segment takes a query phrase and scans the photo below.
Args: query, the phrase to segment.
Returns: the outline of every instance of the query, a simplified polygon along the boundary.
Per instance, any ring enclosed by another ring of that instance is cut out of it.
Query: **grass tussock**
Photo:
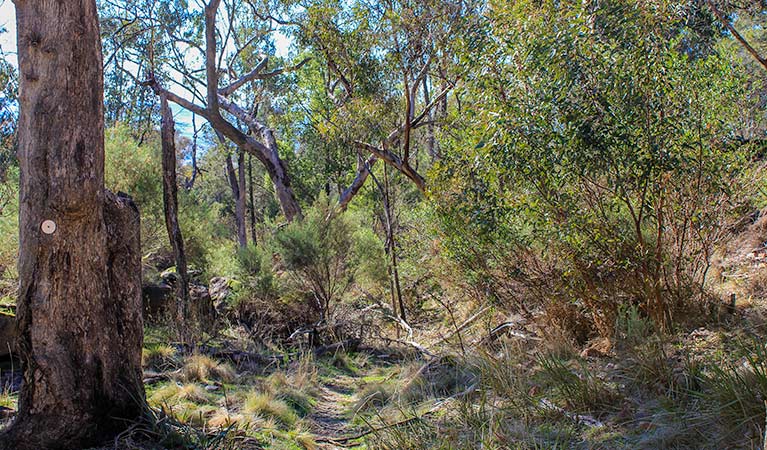
[[[294,383],[283,372],[278,372],[269,376],[266,381],[269,391],[279,400],[284,402],[295,411],[298,416],[303,417],[309,414],[313,408],[316,402],[312,395],[314,392],[313,385],[306,382],[301,382],[302,376],[297,377],[300,382]]]
[[[186,359],[181,370],[181,378],[186,381],[191,382],[202,382],[217,381],[229,383],[235,380],[236,372],[230,364],[217,361],[205,355],[192,355]]]
[[[242,409],[243,412],[265,418],[274,420],[284,427],[291,427],[295,425],[298,420],[298,415],[285,401],[281,400],[270,394],[262,392],[255,391],[248,394],[244,402]]]
[[[173,369],[177,364],[177,351],[173,346],[165,344],[153,344],[142,349],[142,367],[149,368],[159,371],[163,371]]]

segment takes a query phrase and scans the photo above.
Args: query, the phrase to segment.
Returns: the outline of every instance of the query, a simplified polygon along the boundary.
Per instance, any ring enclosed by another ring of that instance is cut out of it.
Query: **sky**
[[[14,4],[9,0],[0,0],[0,28],[4,28],[8,32],[4,33],[0,33],[0,49],[6,53],[6,58],[16,66],[16,34],[15,11]]]
[[[7,31],[0,34],[0,49],[4,54],[6,59],[14,65],[17,66],[15,8],[12,0],[0,0],[0,29],[4,29]],[[176,105],[171,103],[171,108],[174,114],[177,132],[185,136],[191,136],[193,132],[192,125],[192,114],[186,110]],[[290,38],[283,33],[277,32],[274,36],[276,51],[276,55],[282,57],[288,56],[290,50],[291,42]],[[170,90],[179,95],[186,97],[188,96],[184,90],[174,85]],[[199,127],[204,121],[203,120],[199,118],[195,121]]]

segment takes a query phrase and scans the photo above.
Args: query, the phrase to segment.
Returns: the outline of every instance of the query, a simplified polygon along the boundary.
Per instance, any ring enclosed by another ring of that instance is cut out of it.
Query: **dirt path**
[[[330,381],[326,382],[321,385],[317,404],[312,412],[308,417],[311,431],[317,438],[338,439],[352,434],[356,431],[350,422],[353,417],[352,407],[357,400],[356,392],[360,378],[348,376],[339,376]],[[322,448],[338,448],[330,444],[327,444]]]

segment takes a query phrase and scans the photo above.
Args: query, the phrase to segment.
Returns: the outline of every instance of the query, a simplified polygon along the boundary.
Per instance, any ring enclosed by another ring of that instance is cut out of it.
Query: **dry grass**
[[[253,391],[247,395],[242,408],[243,412],[268,419],[272,419],[289,428],[294,426],[298,420],[298,416],[285,401],[279,399],[268,393]]]
[[[209,382],[213,380],[224,382],[232,382],[236,377],[236,373],[232,366],[227,363],[219,362],[205,355],[192,355],[186,359],[181,371],[181,379],[190,382]]]

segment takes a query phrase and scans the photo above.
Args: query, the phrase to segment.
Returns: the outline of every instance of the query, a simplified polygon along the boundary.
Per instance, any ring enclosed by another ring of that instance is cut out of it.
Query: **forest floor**
[[[145,382],[148,403],[157,413],[157,420],[171,425],[163,430],[127,438],[114,449],[194,448],[199,449],[358,449],[589,448],[615,449],[702,448],[761,448],[764,407],[759,399],[767,384],[767,351],[764,346],[767,304],[753,300],[738,305],[735,312],[720,323],[659,337],[644,329],[642,319],[632,318],[633,334],[608,348],[596,341],[581,349],[565,341],[539,340],[531,327],[521,326],[492,346],[479,345],[468,326],[461,345],[455,335],[433,356],[370,349],[342,350],[316,357],[312,352],[279,351],[256,348],[233,329],[195,354],[185,354],[169,343],[168,330],[148,327],[144,352]],[[0,398],[0,413],[15,409],[17,383],[9,385]]]
[[[143,360],[146,395],[154,422],[108,448],[123,449],[375,449],[677,449],[764,448],[767,389],[767,250],[761,237],[767,235],[767,216],[762,216],[721,252],[712,275],[721,300],[706,320],[661,334],[636,310],[621,311],[612,340],[596,338],[578,345],[545,327],[486,304],[456,301],[448,316],[440,304],[423,303],[410,318],[413,332],[403,339],[390,321],[377,345],[318,352],[317,348],[278,347],[258,341],[241,326],[224,327],[191,354],[174,345],[171,330],[161,326],[146,327]],[[0,421],[13,417],[19,384],[18,364],[1,367]],[[727,304],[734,293],[735,305]]]

